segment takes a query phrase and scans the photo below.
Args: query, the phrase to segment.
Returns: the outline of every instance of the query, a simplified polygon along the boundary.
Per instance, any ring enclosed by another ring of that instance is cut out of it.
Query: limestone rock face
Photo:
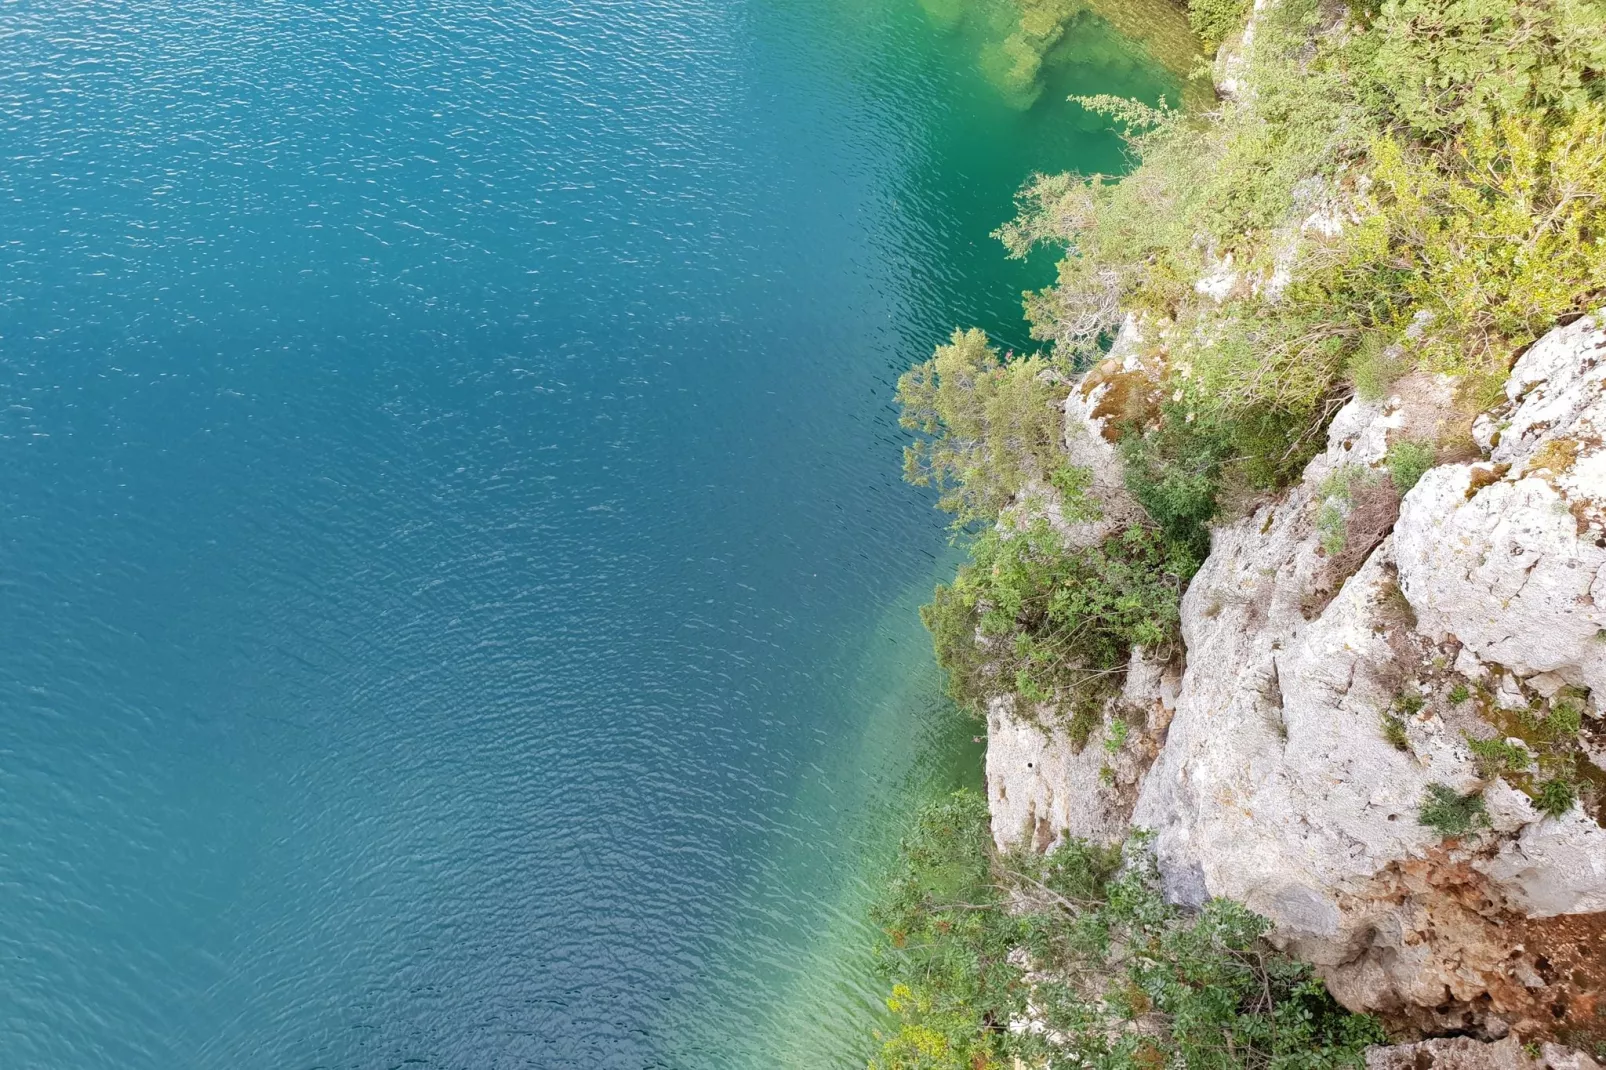
[[[1195,905],[1210,896],[1230,896],[1273,919],[1304,953],[1334,966],[1348,958],[1365,922],[1353,916],[1343,894],[1394,859],[1430,848],[1437,837],[1415,821],[1416,805],[1430,779],[1466,786],[1474,779],[1470,755],[1449,726],[1428,707],[1408,727],[1417,755],[1399,750],[1384,738],[1382,720],[1402,679],[1401,655],[1416,660],[1393,586],[1392,549],[1386,541],[1313,620],[1311,596],[1325,580],[1326,567],[1315,522],[1324,482],[1341,469],[1368,470],[1383,460],[1390,435],[1426,418],[1403,404],[1384,406],[1352,402],[1334,420],[1327,450],[1310,464],[1304,481],[1285,498],[1214,534],[1211,554],[1183,597],[1182,616],[1188,666],[1166,744],[1142,787],[1133,822],[1157,832],[1156,849],[1170,896]]]
[[[1598,1070],[1599,1064],[1585,1053],[1553,1044],[1542,1045],[1536,1057],[1525,1050],[1515,1037],[1495,1042],[1482,1042],[1466,1037],[1433,1039],[1416,1043],[1373,1047],[1366,1052],[1366,1070]]]
[[[1606,692],[1606,530],[1599,521],[1606,498],[1606,334],[1590,318],[1551,333],[1518,362],[1504,407],[1479,425],[1491,460],[1431,469],[1404,499],[1392,533],[1367,546],[1352,574],[1324,549],[1317,519],[1335,508],[1332,487],[1377,485],[1391,441],[1435,438],[1451,408],[1448,384],[1418,378],[1400,383],[1400,396],[1384,406],[1352,402],[1334,418],[1327,447],[1285,497],[1214,533],[1211,554],[1183,597],[1182,615],[1187,667],[1164,747],[1141,783],[1132,823],[1151,829],[1168,895],[1186,904],[1225,895],[1272,919],[1275,940],[1317,965],[1340,1001],[1425,1031],[1550,1038],[1577,1026],[1598,1030],[1593,1008],[1606,1005],[1606,971],[1575,949],[1599,943],[1606,924],[1606,831],[1577,804],[1559,818],[1546,817],[1504,780],[1485,780],[1466,742],[1495,731],[1457,691],[1470,678],[1488,688],[1499,708],[1516,708],[1568,686],[1594,689],[1592,716]],[[1473,836],[1447,839],[1418,819],[1428,785],[1483,794],[1488,824]]]
[[[1472,426],[1484,460],[1433,467],[1399,500],[1385,463],[1394,442],[1446,440],[1454,410],[1450,382],[1416,374],[1400,382],[1388,403],[1351,402],[1333,418],[1326,447],[1289,492],[1213,532],[1211,553],[1181,601],[1186,667],[1180,679],[1136,656],[1121,700],[1111,709],[1131,730],[1108,746],[1098,731],[1080,748],[1038,714],[995,701],[989,714],[988,790],[997,842],[1048,849],[1072,835],[1111,843],[1131,825],[1150,829],[1167,896],[1186,905],[1227,896],[1270,918],[1278,944],[1314,963],[1345,1006],[1381,1013],[1396,1027],[1472,1038],[1376,1055],[1417,1066],[1588,1067],[1587,1057],[1549,1048],[1537,1061],[1503,1038],[1606,1037],[1606,872],[1606,828],[1579,803],[1555,817],[1536,809],[1537,782],[1479,765],[1468,741],[1506,737],[1521,720],[1564,700],[1583,708],[1584,730],[1573,742],[1580,777],[1606,783],[1606,319],[1597,314],[1551,332],[1517,362],[1503,404]],[[1122,487],[1115,429],[1156,404],[1164,369],[1147,365],[1140,324],[1129,320],[1116,351],[1070,392],[1066,446],[1094,475],[1090,492],[1109,518],[1078,535],[1100,537],[1142,516]],[[1483,817],[1469,833],[1449,836],[1420,820],[1429,788],[1482,799]]]
[[[1144,334],[1136,317],[1128,314],[1107,358],[1085,375],[1073,386],[1064,403],[1064,445],[1069,465],[1087,471],[1091,480],[1084,492],[1099,514],[1090,519],[1067,515],[1059,490],[1036,479],[1023,489],[1001,519],[1013,527],[1038,518],[1046,519],[1067,546],[1091,546],[1143,519],[1142,508],[1126,489],[1117,445],[1118,425],[1127,418],[1157,404],[1160,369],[1144,357]]]
[[[1590,688],[1599,704],[1606,688],[1606,438],[1606,330],[1594,316],[1547,334],[1519,360],[1507,384],[1508,403],[1481,424],[1493,450],[1487,464],[1444,466],[1429,472],[1404,500],[1396,533],[1400,580],[1426,634],[1457,640],[1483,662],[1501,665],[1521,677],[1547,673],[1564,683]]]
[[[1138,783],[1158,750],[1155,740],[1167,719],[1166,696],[1174,698],[1176,681],[1136,651],[1124,691],[1106,713],[1106,726],[1080,742],[1072,740],[1052,710],[1030,711],[1036,716],[1017,715],[1013,695],[994,698],[989,705],[985,772],[994,841],[1001,850],[1026,843],[1039,852],[1048,851],[1070,837],[1112,845],[1126,838]],[[1118,720],[1126,726],[1124,738],[1112,735],[1110,727]]]
[[[1102,516],[1091,524],[1086,535],[1072,533],[1072,542],[1097,540],[1143,519],[1143,509],[1126,490],[1117,443],[1120,422],[1130,418],[1142,419],[1147,411],[1158,406],[1161,370],[1153,357],[1144,356],[1145,333],[1136,316],[1128,314],[1106,358],[1077,382],[1065,400],[1065,446],[1070,464],[1087,470],[1092,478],[1086,494],[1100,508]]]
[[[1499,666],[1505,691],[1524,677],[1549,694],[1565,684],[1588,688],[1597,714],[1606,689],[1606,501],[1606,333],[1599,317],[1587,317],[1547,335],[1518,361],[1507,384],[1507,403],[1479,423],[1492,455],[1486,464],[1443,466],[1429,472],[1404,500],[1395,534],[1401,586],[1417,612],[1419,630],[1441,640],[1457,642],[1482,664]],[[1558,819],[1528,824],[1480,868],[1521,912],[1533,917],[1606,911],[1606,830],[1577,808]],[[1520,689],[1507,706],[1525,705]]]
[[[1212,80],[1219,94],[1226,99],[1236,98],[1247,90],[1248,56],[1253,44],[1257,22],[1261,12],[1270,5],[1271,0],[1255,0],[1243,31],[1234,40],[1224,43],[1218,52],[1213,65]]]

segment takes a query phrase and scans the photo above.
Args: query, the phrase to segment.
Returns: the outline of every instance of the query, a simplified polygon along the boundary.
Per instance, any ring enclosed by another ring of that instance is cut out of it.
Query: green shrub
[[[1376,1021],[1342,1011],[1306,966],[1286,958],[1263,942],[1269,922],[1233,903],[1217,899],[1193,915],[1164,903],[1154,863],[1139,840],[1122,852],[1074,840],[1046,856],[994,853],[981,797],[963,792],[923,811],[872,917],[883,933],[875,954],[891,986],[894,1027],[878,1034],[883,1048],[871,1066],[883,1070],[1001,1070],[1016,1060],[1050,1070],[1092,1065],[1117,1070],[1175,1066],[1212,1070],[1257,1066],[1296,1068],[1360,1067],[1364,1046],[1384,1039]],[[1007,1025],[1023,1015],[1028,996],[1047,1029],[1064,1036],[1064,1043],[1050,1046],[1040,1033],[1011,1031]],[[1136,1030],[1139,1020],[1161,1028]],[[1027,966],[1042,972],[1029,982]]]
[[[1487,128],[1503,115],[1525,113],[1543,122],[1573,113],[1602,97],[1602,76],[1606,74],[1606,11],[1590,0],[1384,0],[1367,35],[1358,42],[1357,62],[1363,77],[1362,94],[1376,110],[1403,124],[1414,135],[1430,141],[1448,141],[1468,129]]]
[[[897,1031],[879,1036],[883,1049],[876,1064],[890,1070],[968,1070],[977,1065],[987,1066],[997,1043],[981,1010],[1018,1014],[1024,999],[1018,971],[1006,960],[1020,927],[1002,906],[1001,894],[992,877],[988,852],[988,815],[985,799],[973,792],[960,792],[924,808],[901,847],[900,857],[870,915],[883,935],[874,952],[894,983],[888,1005],[896,1017]]]
[[[1527,771],[1532,763],[1532,756],[1525,746],[1501,738],[1484,740],[1468,739],[1468,746],[1474,755],[1482,775],[1488,778],[1508,774],[1518,774]]]
[[[1538,705],[1516,710],[1486,710],[1501,738],[1484,741],[1469,741],[1483,777],[1501,776],[1527,794],[1541,812],[1554,816],[1565,814],[1584,793],[1590,806],[1599,806],[1601,785],[1581,746],[1582,713],[1575,692],[1563,691],[1547,708]]]
[[[1065,481],[1062,447],[1064,383],[1044,360],[1034,356],[1003,362],[983,331],[955,331],[949,344],[938,347],[933,357],[901,376],[897,389],[901,425],[919,436],[904,450],[905,478],[914,485],[934,487],[939,493],[938,507],[955,514],[957,527],[990,522],[1031,479]],[[1080,502],[1067,502],[1073,512]]]
[[[1410,747],[1404,719],[1397,714],[1389,713],[1383,716],[1384,739],[1396,749],[1402,751],[1409,751]]]
[[[986,651],[976,642],[977,600],[970,591],[959,586],[968,578],[963,566],[954,584],[936,586],[932,602],[920,608],[921,620],[931,635],[937,662],[945,674],[947,694],[961,707],[979,715],[985,710],[991,676],[988,671],[992,666]]]
[[[1189,20],[1195,32],[1208,48],[1215,49],[1229,36],[1241,27],[1250,9],[1250,0],[1189,0],[1188,7]]]
[[[1588,0],[1391,0],[1359,8],[1339,32],[1326,33],[1318,0],[1282,0],[1257,14],[1256,45],[1246,57],[1253,89],[1205,118],[1090,97],[1082,103],[1126,124],[1136,168],[1123,179],[1038,176],[1023,190],[1018,218],[998,232],[1013,256],[1045,243],[1064,249],[1055,284],[1026,298],[1035,337],[1053,342],[1060,357],[1085,360],[1132,310],[1172,323],[1166,347],[1186,403],[1163,415],[1161,423],[1205,419],[1232,449],[1216,455],[1218,485],[1276,486],[1294,476],[1319,443],[1321,428],[1343,398],[1346,378],[1366,397],[1381,397],[1396,378],[1417,367],[1468,378],[1474,395],[1503,379],[1511,356],[1561,319],[1606,300],[1606,117],[1606,5]],[[1337,236],[1304,230],[1292,246],[1287,231],[1320,204],[1317,197],[1335,197],[1355,213]],[[1192,284],[1230,253],[1238,281],[1222,302],[1199,297]],[[1204,35],[1217,37],[1243,10],[1232,0],[1209,0],[1192,5]],[[1402,491],[1419,475],[1424,453],[1406,449],[1393,464]],[[1287,279],[1275,300],[1255,285],[1275,269]]]
[[[1387,397],[1395,382],[1411,370],[1410,362],[1402,346],[1389,344],[1388,335],[1380,330],[1367,330],[1360,334],[1358,343],[1348,362],[1347,374],[1357,396],[1367,401],[1380,401]]]
[[[1421,711],[1427,703],[1423,695],[1413,692],[1401,693],[1396,699],[1394,706],[1407,715],[1414,715]]]
[[[1130,727],[1125,720],[1115,719],[1109,726],[1104,743],[1104,750],[1111,756],[1118,754],[1125,744],[1129,736]]]
[[[1545,731],[1550,738],[1558,740],[1567,740],[1576,735],[1582,729],[1582,714],[1579,706],[1571,702],[1563,700],[1554,703],[1550,712],[1544,720]]]
[[[1323,503],[1316,518],[1316,527],[1319,534],[1319,544],[1324,553],[1330,558],[1337,556],[1347,548],[1347,515],[1343,507],[1335,501],[1330,500]]]
[[[1431,443],[1403,440],[1391,445],[1386,455],[1385,462],[1396,490],[1403,497],[1436,462],[1436,449]]]
[[[1125,486],[1169,540],[1200,562],[1208,554],[1210,541],[1207,524],[1216,517],[1222,466],[1232,447],[1216,428],[1198,420],[1190,421],[1169,405],[1158,427],[1142,432],[1131,428],[1121,437],[1120,448]]]
[[[1133,646],[1164,647],[1176,638],[1180,591],[1196,561],[1177,552],[1158,532],[1135,527],[1091,547],[1067,547],[1045,519],[1037,518],[1021,528],[988,529],[971,542],[971,562],[961,567],[952,585],[939,586],[935,601],[921,613],[934,638],[938,661],[948,674],[950,695],[979,714],[988,694],[1014,691],[1031,703],[1059,699],[1080,711],[1114,687]]]
[[[1419,821],[1422,825],[1433,828],[1443,837],[1462,836],[1487,822],[1486,806],[1480,791],[1462,795],[1442,783],[1429,783],[1419,810]]]
[[[1528,114],[1502,115],[1438,150],[1419,149],[1391,135],[1380,136],[1372,145],[1372,215],[1349,236],[1351,300],[1394,311],[1381,315],[1402,328],[1406,319],[1425,312],[1427,326],[1411,344],[1417,362],[1437,372],[1503,374],[1511,355],[1569,314],[1585,312],[1606,292],[1606,247],[1596,238],[1606,227],[1606,201],[1597,194],[1606,171],[1606,104],[1589,103],[1552,124]]]
[[[1456,705],[1463,703],[1469,699],[1471,694],[1469,687],[1465,681],[1458,681],[1452,688],[1448,694],[1448,699],[1451,704]]]
[[[1578,798],[1576,786],[1566,777],[1554,777],[1542,783],[1534,800],[1536,807],[1542,812],[1553,817],[1560,817],[1573,807]]]

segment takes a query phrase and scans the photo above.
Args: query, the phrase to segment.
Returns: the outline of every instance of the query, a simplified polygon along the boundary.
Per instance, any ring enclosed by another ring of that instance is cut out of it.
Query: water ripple
[[[1017,294],[1043,271],[1003,262],[986,236],[1031,168],[1116,165],[1114,140],[1067,123],[1064,106],[1011,113],[966,66],[967,43],[932,32],[913,0],[756,3],[745,0],[275,0],[110,0],[92,5],[20,1],[0,13],[0,703],[0,1065],[21,1068],[718,1067],[859,1065],[876,986],[863,972],[863,896],[911,785],[951,777],[955,750],[913,609],[947,557],[939,519],[899,482],[888,391],[897,373],[956,322],[980,322],[1018,339]],[[1161,85],[1090,38],[1060,89]]]

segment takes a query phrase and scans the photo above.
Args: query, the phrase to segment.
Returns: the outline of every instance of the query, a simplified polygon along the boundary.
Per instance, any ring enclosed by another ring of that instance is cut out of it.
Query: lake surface
[[[1022,347],[1018,291],[1051,279],[1050,265],[1009,263],[989,236],[1032,169],[1118,169],[1119,143],[1065,94],[1166,91],[1171,79],[1096,20],[1077,23],[1029,110],[995,91],[978,59],[995,29],[962,5],[893,0],[263,0],[11,0],[0,11],[0,1066],[125,1069],[862,1067],[881,991],[866,970],[864,900],[914,800],[977,776],[973,727],[946,707],[915,608],[952,562],[941,517],[900,481],[892,382],[955,325],[982,324]]]

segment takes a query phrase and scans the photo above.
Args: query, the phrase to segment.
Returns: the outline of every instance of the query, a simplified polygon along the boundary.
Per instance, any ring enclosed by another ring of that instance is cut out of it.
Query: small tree
[[[938,507],[955,515],[955,527],[964,528],[994,520],[1015,495],[1033,478],[1049,483],[1062,465],[1063,400],[1069,388],[1046,360],[1034,355],[1003,362],[982,330],[955,331],[949,344],[937,347],[933,358],[913,368],[898,380],[897,399],[902,408],[901,425],[921,436],[905,449],[905,478],[914,485],[934,487],[939,493]]]

